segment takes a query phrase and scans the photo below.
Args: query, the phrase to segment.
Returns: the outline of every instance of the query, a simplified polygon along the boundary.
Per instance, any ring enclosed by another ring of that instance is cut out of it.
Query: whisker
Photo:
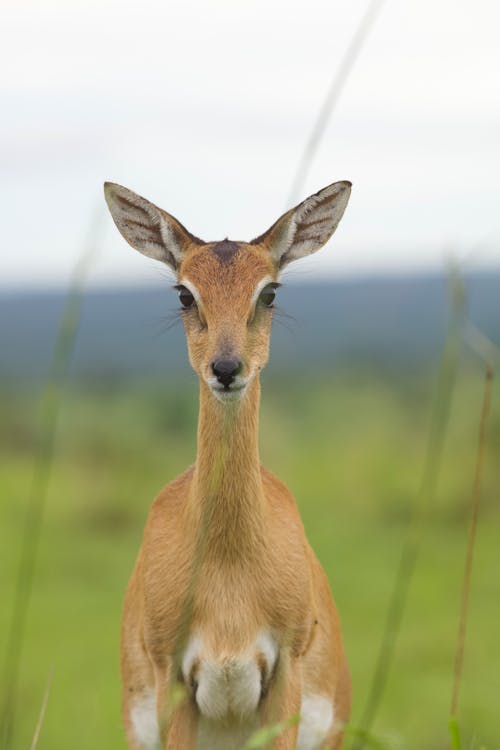
[[[291,280],[293,284],[294,279],[299,279],[302,283],[305,278],[317,279],[317,270],[309,264],[298,261],[295,268],[293,263],[286,267],[280,274],[280,279],[287,284]]]
[[[153,336],[155,339],[160,337],[167,333],[177,325],[182,319],[180,310],[174,310],[166,315],[156,319],[154,322],[156,323],[157,329]]]
[[[168,285],[172,285],[172,282],[175,282],[177,279],[176,275],[172,269],[165,265],[155,266],[156,274],[161,277],[162,281],[166,281]]]
[[[290,332],[294,333],[296,328],[299,324],[299,321],[293,316],[283,310],[282,308],[275,306],[273,312],[273,321],[275,320]]]

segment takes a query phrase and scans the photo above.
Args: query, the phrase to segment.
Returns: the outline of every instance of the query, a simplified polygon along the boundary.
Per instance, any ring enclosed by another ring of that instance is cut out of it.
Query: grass
[[[126,386],[76,387],[68,395],[59,431],[21,666],[20,718],[12,749],[29,748],[51,665],[55,675],[38,749],[56,750],[100,747],[125,748],[119,712],[118,637],[122,595],[136,555],[148,507],[156,492],[195,458],[196,386],[135,382]],[[412,501],[418,488],[429,424],[434,374],[398,377],[364,372],[312,380],[298,377],[283,384],[271,380],[264,385],[261,438],[263,462],[289,484],[297,498],[309,537],[328,573],[341,615],[354,686],[353,726],[357,725],[366,697]],[[463,371],[459,379],[437,494],[423,542],[385,695],[372,732],[389,747],[432,750],[445,746],[453,669],[456,628],[483,383],[481,375]],[[500,426],[495,388],[488,440],[484,458],[482,506],[473,576],[459,718],[462,748],[500,746],[496,715],[500,683],[497,627],[500,611],[498,580],[499,475],[496,465],[500,442]],[[0,444],[2,455],[0,522],[0,584],[5,603],[12,600],[21,529],[33,466],[35,393],[4,388],[0,401]],[[0,611],[0,648],[4,645],[8,624],[7,606]]]

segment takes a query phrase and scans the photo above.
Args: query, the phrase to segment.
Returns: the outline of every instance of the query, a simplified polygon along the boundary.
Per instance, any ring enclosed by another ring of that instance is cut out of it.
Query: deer
[[[281,272],[287,265],[320,249],[334,233],[350,198],[351,182],[340,181],[327,186],[281,216],[267,231],[247,243],[228,240],[205,242],[189,232],[175,217],[127,188],[108,182],[104,184],[105,198],[116,227],[127,242],[142,254],[166,264],[175,277],[190,362],[199,379],[199,410],[196,462],[159,492],[150,511],[138,557],[125,594],[121,640],[122,715],[130,750],[240,750],[260,727],[275,728],[267,746],[280,750],[339,749],[350,711],[351,685],[337,610],[324,571],[307,540],[298,508],[286,485],[260,464],[258,437],[260,394],[260,373],[268,360],[273,309]]]

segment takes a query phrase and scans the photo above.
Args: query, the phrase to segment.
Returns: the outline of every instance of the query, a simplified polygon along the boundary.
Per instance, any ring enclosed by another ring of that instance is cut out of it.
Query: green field
[[[194,460],[197,407],[195,379],[186,385],[134,382],[126,385],[72,386],[63,402],[22,661],[14,750],[29,748],[49,671],[54,666],[54,679],[39,748],[49,750],[125,749],[119,710],[118,642],[122,595],[136,555],[150,502],[161,487]],[[419,486],[431,416],[436,373],[394,376],[364,372],[312,379],[268,380],[264,383],[261,428],[261,461],[288,484],[298,501],[309,538],[326,570],[340,611],[353,680],[354,703],[353,722],[358,721],[370,683],[388,601],[407,528],[410,510]],[[457,383],[436,497],[429,515],[390,676],[374,729],[388,747],[431,750],[446,747],[456,633],[483,384],[481,371],[461,372]],[[500,506],[500,408],[496,386],[485,457],[481,514],[474,565],[460,711],[463,748],[500,748],[499,722],[500,672],[498,625],[500,618]],[[36,442],[37,391],[3,388],[0,402],[1,479],[0,532],[1,566],[0,655],[3,659]]]

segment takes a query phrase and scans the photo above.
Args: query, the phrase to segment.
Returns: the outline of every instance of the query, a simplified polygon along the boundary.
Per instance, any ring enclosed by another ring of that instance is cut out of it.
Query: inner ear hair
[[[347,181],[338,181],[324,188],[311,196],[283,215],[263,234],[253,240],[250,244],[262,244],[266,245],[275,264],[280,269],[293,261],[311,254],[318,250],[330,239],[337,227],[342,217],[348,202],[351,190],[351,183]]]
[[[187,248],[190,244],[201,245],[206,244],[201,240],[190,233],[177,219],[143,197],[124,187],[114,183],[106,182],[104,186],[105,198],[112,217],[118,229],[126,241],[137,250],[147,256],[161,261],[170,267],[173,271],[177,271]]]

